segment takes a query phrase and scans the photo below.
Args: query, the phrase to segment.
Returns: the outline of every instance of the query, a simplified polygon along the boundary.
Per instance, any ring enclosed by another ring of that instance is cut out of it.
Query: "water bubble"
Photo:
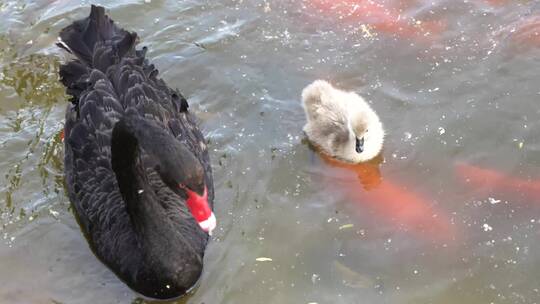
[[[496,199],[492,197],[489,197],[488,200],[490,204],[497,204],[501,202],[501,200]]]
[[[443,127],[439,127],[438,130],[439,135],[442,135],[446,133],[446,131]]]

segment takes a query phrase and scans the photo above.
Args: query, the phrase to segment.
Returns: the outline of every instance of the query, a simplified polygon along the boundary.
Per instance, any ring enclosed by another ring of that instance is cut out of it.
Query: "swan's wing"
[[[65,139],[65,163],[66,183],[70,199],[83,229],[88,238],[92,238],[91,244],[94,250],[98,251],[100,257],[109,263],[119,265],[114,269],[119,269],[121,265],[128,265],[138,262],[139,254],[125,255],[121,254],[137,247],[129,218],[125,210],[125,206],[117,185],[116,179],[110,163],[110,140],[112,127],[123,111],[110,82],[104,74],[97,70],[89,70],[84,78],[89,90],[79,95],[76,103],[70,103],[66,112]]]
[[[348,120],[344,111],[338,105],[325,103],[321,103],[313,110],[310,130],[311,134],[319,144],[329,150],[333,151],[342,147],[346,144],[349,139],[350,134],[349,133]]]
[[[205,172],[206,185],[208,189],[209,199],[212,209],[214,193],[211,164],[206,141],[193,114],[188,110],[189,106],[187,101],[181,93],[168,87],[166,83],[158,77],[159,71],[145,59],[146,48],[136,53],[136,58],[125,58],[113,69],[109,69],[109,75],[117,92],[126,92],[120,96],[122,106],[126,109],[131,108],[136,109],[140,115],[158,122],[178,140],[187,146],[190,150],[201,163]],[[167,197],[159,197],[165,199]]]
[[[135,110],[143,117],[154,120],[160,124],[180,141],[187,145],[204,166],[207,174],[207,185],[213,198],[213,188],[209,158],[204,137],[199,130],[194,117],[189,113],[187,100],[178,92],[169,88],[163,80],[158,77],[159,71],[145,58],[146,48],[135,50],[138,39],[136,33],[130,33],[117,27],[104,13],[103,8],[93,8],[90,17],[74,23],[61,32],[61,45],[79,58],[61,67],[62,82],[66,85],[68,93],[73,96],[72,103],[78,104],[80,96],[89,89],[89,82],[83,77],[89,68],[102,72],[110,81],[109,86],[123,110]]]

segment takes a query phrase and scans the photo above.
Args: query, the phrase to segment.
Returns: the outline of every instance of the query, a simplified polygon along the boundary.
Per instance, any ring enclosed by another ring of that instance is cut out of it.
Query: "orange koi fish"
[[[483,1],[493,6],[500,6],[504,5],[508,3],[508,0],[485,0]]]
[[[379,167],[380,161],[371,162],[359,164],[349,164],[340,162],[325,155],[320,153],[325,163],[335,168],[340,168],[357,173],[364,190],[359,189],[356,183],[351,183],[352,187],[347,192],[349,199],[368,209],[372,213],[397,229],[419,235],[433,241],[448,241],[456,238],[455,228],[448,217],[434,207],[431,200],[415,192],[400,184],[390,180],[381,178]]]
[[[524,51],[527,51],[533,48],[540,48],[540,15],[531,15],[510,25],[503,30],[508,36],[511,44],[511,48]]]
[[[456,165],[456,169],[459,176],[471,184],[482,187],[487,187],[500,190],[507,192],[519,193],[528,197],[537,199],[540,203],[540,180],[531,180],[514,177],[506,175],[498,171],[482,168],[475,166],[461,163],[461,164]]]
[[[425,40],[429,37],[433,38],[437,36],[444,30],[445,26],[442,22],[422,21],[407,17],[403,15],[396,8],[387,7],[375,0],[343,0],[339,1],[325,0],[313,0],[312,3],[317,9],[324,13],[335,13],[340,20],[357,22],[375,30],[377,32],[396,35],[403,38],[416,38],[419,40]],[[370,31],[363,28],[363,31]]]

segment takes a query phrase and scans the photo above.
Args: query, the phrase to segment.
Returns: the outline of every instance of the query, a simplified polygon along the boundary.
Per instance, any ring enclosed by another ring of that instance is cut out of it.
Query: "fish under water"
[[[458,163],[456,167],[457,174],[464,180],[471,185],[488,189],[502,192],[502,194],[507,193],[515,193],[526,197],[533,200],[535,202],[540,203],[540,179],[526,179],[507,175],[501,172],[491,169],[487,169],[464,163]]]
[[[522,3],[533,2],[537,0],[522,0],[518,1],[512,0],[481,0],[481,2],[488,4],[492,6],[498,7],[506,5],[513,3]]]
[[[339,261],[334,259],[333,263],[333,267],[336,273],[341,280],[341,283],[346,286],[355,289],[360,289],[373,288],[376,284],[375,280],[369,276],[358,272],[350,268]]]
[[[456,230],[449,217],[434,206],[434,201],[410,189],[399,182],[381,177],[379,166],[382,159],[380,158],[372,162],[353,164],[344,163],[334,159],[322,153],[319,153],[325,164],[334,169],[343,169],[354,172],[359,180],[348,180],[343,188],[346,198],[384,221],[399,231],[408,232],[431,241],[444,242],[456,239]],[[333,181],[331,186],[336,187]]]
[[[445,22],[440,20],[432,21],[422,21],[401,13],[401,11],[397,8],[383,5],[380,1],[370,0],[343,0],[339,1],[325,0],[314,0],[309,2],[313,7],[322,13],[327,14],[331,14],[342,22],[351,22],[358,23],[363,31],[371,35],[370,29],[381,33],[394,35],[400,38],[413,38],[419,41],[430,41],[439,36],[446,28]]]
[[[481,1],[497,8],[512,4],[518,2],[522,4],[527,4],[528,12],[524,14],[519,14],[517,19],[502,26],[498,30],[493,31],[492,35],[496,41],[501,41],[514,53],[520,54],[531,50],[540,48],[540,2],[535,1],[486,0]]]
[[[482,0],[486,3],[493,6],[499,6],[504,5],[508,3],[508,0]]]
[[[534,49],[540,48],[540,15],[536,14],[534,15],[530,15],[519,20],[505,27],[501,30],[497,32],[497,35],[507,39],[510,49],[515,50],[521,53]]]

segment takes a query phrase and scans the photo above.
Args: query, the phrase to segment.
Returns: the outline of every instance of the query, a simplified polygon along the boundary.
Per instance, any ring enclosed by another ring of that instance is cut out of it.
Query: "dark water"
[[[204,274],[198,288],[180,303],[540,303],[540,195],[493,185],[468,184],[456,171],[456,163],[469,163],[527,180],[540,179],[540,85],[538,1],[384,1],[387,5],[401,8],[402,17],[439,23],[440,31],[426,35],[393,34],[384,28],[370,25],[371,18],[342,17],[342,11],[323,9],[312,1],[141,1],[95,1],[107,7],[111,15],[121,26],[139,33],[152,61],[159,67],[163,78],[187,96],[210,142],[214,167],[219,227],[207,251]],[[0,303],[144,303],[93,256],[74,219],[63,187],[61,131],[66,98],[56,76],[59,62],[67,57],[53,45],[59,29],[88,13],[89,1],[0,1],[0,169],[3,173],[0,188]],[[367,195],[354,171],[327,164],[303,142],[304,115],[298,99],[302,88],[316,78],[326,78],[341,87],[361,93],[380,115],[388,134],[380,168],[382,180],[419,199],[395,198],[417,213],[413,224],[402,212],[384,203],[390,190]]]

